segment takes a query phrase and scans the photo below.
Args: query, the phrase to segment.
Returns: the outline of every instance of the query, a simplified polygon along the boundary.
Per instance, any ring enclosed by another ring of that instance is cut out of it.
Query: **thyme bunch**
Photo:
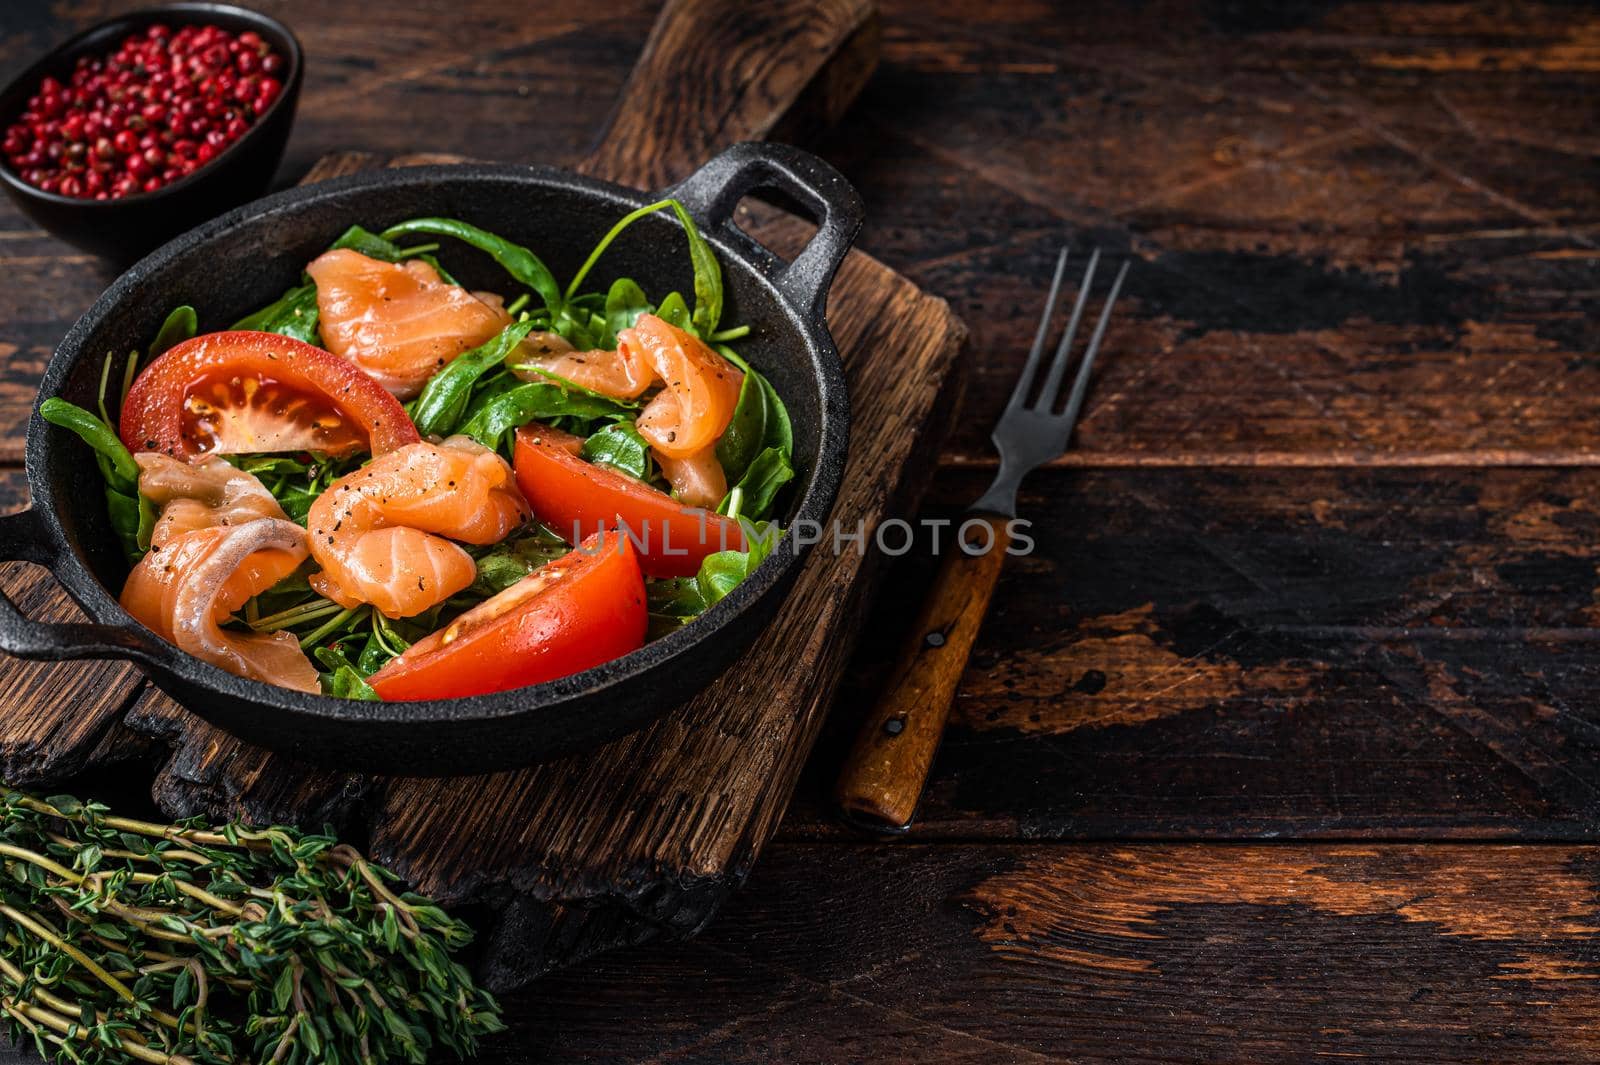
[[[16,1040],[31,1043],[49,1061],[104,1065],[144,1062],[177,1065],[264,1065],[423,1062],[434,1049],[471,1054],[481,1035],[501,1030],[497,1005],[449,955],[472,938],[469,928],[420,896],[397,890],[393,875],[332,838],[284,828],[206,827],[195,820],[169,825],[112,816],[105,806],[63,796],[41,799],[0,784],[0,1004]]]

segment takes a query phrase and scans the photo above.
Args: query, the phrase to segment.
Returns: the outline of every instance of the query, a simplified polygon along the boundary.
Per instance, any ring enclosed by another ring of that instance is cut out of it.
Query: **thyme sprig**
[[[501,1030],[497,1004],[450,955],[471,940],[471,930],[423,897],[397,889],[394,876],[329,835],[304,834],[289,828],[205,827],[195,820],[170,825],[112,816],[106,807],[64,796],[41,799],[0,783],[0,1011],[10,1018],[13,1039],[31,1043],[48,1061],[103,1065],[147,1062],[174,1065],[350,1065],[399,1061],[422,1063],[435,1048],[472,1054],[481,1035]]]

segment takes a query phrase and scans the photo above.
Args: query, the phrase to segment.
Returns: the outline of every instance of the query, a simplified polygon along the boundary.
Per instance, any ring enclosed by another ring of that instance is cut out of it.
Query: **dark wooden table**
[[[508,999],[515,1032],[485,1056],[490,1061],[1297,1061],[1332,1055],[1414,1062],[1600,1061],[1600,698],[1600,575],[1600,12],[1585,4],[1323,2],[1112,5],[885,0],[883,67],[846,121],[812,145],[856,182],[869,206],[864,248],[951,302],[973,330],[968,391],[925,517],[949,516],[981,490],[994,464],[985,438],[1019,365],[1058,246],[1097,244],[1138,259],[1072,454],[1024,486],[1040,549],[1009,568],[965,681],[919,824],[907,839],[882,843],[841,829],[824,802],[844,744],[932,567],[923,551],[897,562],[858,662],[783,830],[744,891],[699,939],[614,953]],[[328,150],[440,151],[565,164],[587,148],[647,31],[652,3],[260,1],[299,28],[312,63],[284,182]],[[0,208],[0,476],[15,496],[26,402],[52,346],[108,279],[96,265]],[[120,3],[6,4],[0,63],[6,69]]]

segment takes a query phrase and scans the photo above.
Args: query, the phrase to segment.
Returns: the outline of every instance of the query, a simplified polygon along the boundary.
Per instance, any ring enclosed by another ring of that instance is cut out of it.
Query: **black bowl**
[[[423,167],[371,172],[286,191],[226,215],[166,245],[126,272],[75,325],[53,356],[38,394],[93,407],[106,352],[128,352],[147,343],[171,307],[187,302],[200,309],[203,329],[220,329],[298,282],[304,265],[354,222],[376,229],[415,215],[457,217],[530,245],[559,276],[571,276],[599,237],[624,213],[669,194],[682,200],[720,257],[726,292],[725,321],[753,327],[738,348],[784,396],[793,424],[797,473],[783,524],[791,530],[755,572],[697,621],[632,653],[580,674],[521,690],[458,699],[408,703],[357,702],[311,695],[241,678],[185,654],[138,625],[116,602],[129,569],[108,521],[101,478],[82,441],[34,414],[28,433],[27,467],[33,510],[0,519],[0,557],[47,564],[94,623],[52,626],[28,620],[0,595],[0,651],[37,659],[124,657],[138,662],[185,707],[251,742],[338,768],[417,774],[478,772],[536,761],[592,745],[643,725],[708,684],[761,634],[825,525],[843,473],[849,410],[842,370],[822,316],[828,286],[861,221],[859,198],[835,170],[801,151],[777,145],[739,145],[718,156],[677,186],[652,196],[549,168],[502,166]],[[657,213],[638,222],[608,251],[592,278],[602,291],[618,275],[632,276],[657,298],[669,291],[694,291],[682,231],[670,214]],[[769,187],[808,205],[822,221],[817,236],[787,264],[745,235],[730,219],[744,194]],[[505,276],[485,255],[447,244],[444,261],[468,288],[504,288]]]
[[[0,183],[25,215],[60,239],[124,265],[185,230],[262,194],[268,187],[285,151],[303,78],[304,62],[300,43],[285,25],[263,14],[226,4],[196,2],[163,4],[103,22],[75,36],[29,67],[0,91],[0,130],[15,122],[46,75],[66,81],[81,55],[106,55],[126,36],[154,24],[214,24],[235,33],[253,29],[286,60],[282,92],[265,114],[256,118],[246,133],[214,159],[191,174],[153,192],[102,201],[78,199],[44,191],[26,182],[0,159]]]

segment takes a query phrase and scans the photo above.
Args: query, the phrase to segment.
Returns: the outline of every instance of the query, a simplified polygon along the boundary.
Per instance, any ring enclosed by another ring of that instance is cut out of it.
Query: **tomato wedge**
[[[513,463],[519,488],[539,518],[555,532],[574,543],[601,529],[625,529],[638,551],[643,572],[652,577],[682,577],[696,575],[705,556],[726,549],[744,549],[744,535],[737,521],[707,510],[689,506],[625,474],[580,458],[581,438],[533,422],[517,431]]]
[[[265,332],[227,331],[199,336],[174,346],[147,366],[136,378],[124,403],[120,420],[122,441],[132,452],[156,451],[187,460],[199,455],[317,451],[340,456],[366,450],[379,455],[421,439],[398,401],[352,362],[299,340]]]
[[[589,537],[578,549],[548,564],[421,640],[368,679],[384,700],[401,701],[459,697],[519,688],[567,676],[619,657],[642,646],[648,623],[645,586],[636,555],[628,538],[614,531]]]

